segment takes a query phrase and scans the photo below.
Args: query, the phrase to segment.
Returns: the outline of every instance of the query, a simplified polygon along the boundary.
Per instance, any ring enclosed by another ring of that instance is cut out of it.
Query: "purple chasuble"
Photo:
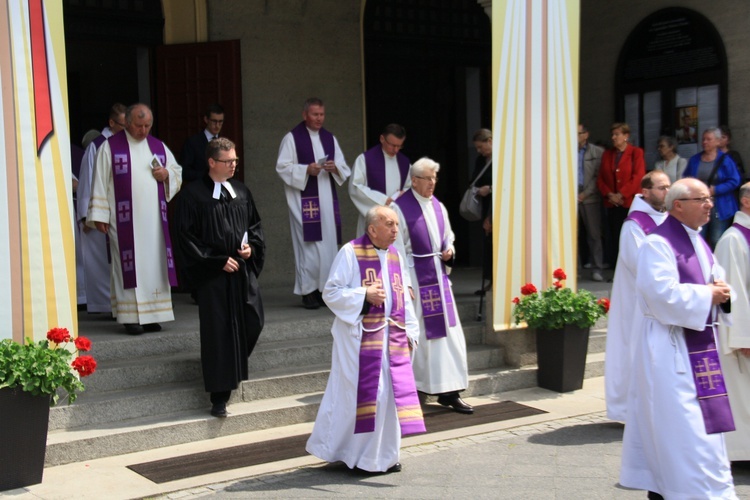
[[[125,131],[121,131],[108,139],[112,157],[112,170],[117,212],[117,226],[123,285],[125,289],[137,288],[133,221],[132,194],[132,165],[129,146]],[[171,286],[177,286],[176,271],[167,218],[167,205],[164,185],[160,182],[157,188],[162,227],[165,243],[169,281]],[[163,143],[157,139],[149,135],[147,139],[150,151],[157,156],[162,164],[166,166],[166,151]],[[147,164],[143,168],[151,168]]]
[[[643,230],[646,235],[650,234],[658,225],[647,213],[640,211],[631,211],[625,220],[631,220],[637,223],[642,230]]]
[[[714,333],[712,308],[706,322],[707,326],[701,331],[683,328],[698,399],[701,409],[707,434],[712,434],[733,431],[735,427],[724,381]],[[652,234],[660,235],[668,241],[674,250],[681,283],[706,284],[698,257],[689,235],[679,220],[669,215],[663,223],[655,229]],[[710,264],[713,268],[713,254],[703,238],[697,238],[704,247]]]
[[[408,341],[405,331],[405,313],[404,290],[398,253],[394,246],[389,246],[387,253],[387,261],[389,281],[385,286],[390,286],[392,302],[390,318],[385,318],[385,304],[378,306],[371,305],[369,310],[362,320],[362,335],[359,358],[359,373],[357,395],[357,408],[354,434],[374,431],[378,387],[381,371],[385,330],[388,325],[388,358],[395,402],[402,435],[425,432],[423,417],[412,371]],[[366,287],[374,283],[382,283],[382,271],[379,256],[369,237],[365,235],[351,242],[359,265],[362,286]]]
[[[425,327],[426,338],[430,340],[447,337],[447,329],[445,317],[447,312],[449,327],[456,326],[456,319],[450,285],[444,263],[440,262],[440,273],[434,261],[434,254],[428,228],[421,206],[415,196],[413,190],[408,190],[395,201],[403,213],[409,232],[415,269],[418,281],[419,296]],[[438,236],[443,246],[445,239],[445,229],[443,213],[438,200],[433,196],[431,200],[435,213],[438,225]]]
[[[732,227],[736,228],[745,238],[749,247],[750,247],[750,229],[747,228],[736,222],[732,224]]]
[[[318,177],[309,175],[306,185],[301,194],[301,208],[303,228],[303,238],[305,242],[322,241],[321,210],[319,196]],[[308,165],[317,161],[314,152],[311,138],[304,121],[291,130],[299,163]],[[337,193],[333,176],[329,175],[330,185],[332,196],[337,237],[337,244],[341,244],[341,221]],[[335,160],[335,154],[334,135],[322,127],[319,131],[319,136],[325,153],[330,160]]]
[[[364,153],[366,168],[367,185],[372,189],[386,195],[389,195],[393,193],[386,193],[386,183],[385,154],[381,145],[377,145]],[[410,168],[410,161],[406,156],[399,152],[396,156],[400,177],[400,188],[402,190],[407,178]]]

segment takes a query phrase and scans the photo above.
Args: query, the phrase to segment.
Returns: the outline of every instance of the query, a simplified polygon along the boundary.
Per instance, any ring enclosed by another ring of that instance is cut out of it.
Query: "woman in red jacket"
[[[614,123],[611,128],[611,136],[613,147],[603,153],[601,164],[597,180],[597,186],[602,196],[607,216],[610,253],[610,264],[616,264],[619,247],[619,234],[634,197],[641,190],[640,185],[641,180],[645,173],[644,153],[642,149],[628,144],[630,129],[628,123]]]

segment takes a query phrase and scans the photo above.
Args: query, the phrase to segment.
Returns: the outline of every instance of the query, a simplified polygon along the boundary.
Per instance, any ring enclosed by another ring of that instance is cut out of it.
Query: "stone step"
[[[88,460],[252,431],[314,421],[322,394],[321,389],[309,392],[298,392],[292,395],[249,401],[230,402],[230,416],[225,419],[215,419],[208,414],[205,393],[201,393],[204,403],[203,408],[178,411],[65,430],[51,430],[48,436],[46,459],[46,467]],[[536,385],[536,368],[532,366],[515,369],[489,369],[470,371],[469,387],[463,394],[467,396],[495,394]],[[603,369],[603,353],[588,355],[585,377],[600,376]],[[327,372],[321,371],[316,376],[317,380],[305,388],[326,384]],[[243,387],[257,383],[260,379],[243,383]],[[177,397],[185,397],[185,391],[177,391]],[[280,377],[272,377],[277,383]]]
[[[74,405],[60,405],[50,409],[50,430],[67,429],[98,425],[150,416],[163,415],[183,411],[207,408],[208,400],[200,375],[199,357],[187,359],[183,356],[175,356],[171,366],[151,362],[144,365],[134,365],[105,369],[99,375],[104,382],[89,384]],[[241,390],[233,392],[232,401],[250,401],[324,390],[330,366],[331,344],[318,343],[310,346],[300,345],[297,349],[304,351],[316,350],[327,353],[327,360],[315,364],[289,362],[279,363],[265,371],[254,371],[249,374],[249,379],[240,385]],[[501,367],[503,357],[501,349],[495,346],[472,345],[467,347],[467,359],[470,370]],[[164,375],[162,382],[116,390],[96,390],[99,386],[106,387],[117,385],[113,381],[132,376],[135,382],[149,379],[152,373]],[[197,368],[197,375],[188,380],[175,380],[179,367],[191,368],[194,376]],[[276,357],[282,360],[285,349],[277,351]]]

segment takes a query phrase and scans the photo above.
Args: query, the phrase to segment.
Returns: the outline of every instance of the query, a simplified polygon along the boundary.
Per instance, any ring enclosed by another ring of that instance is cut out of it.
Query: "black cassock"
[[[199,308],[201,351],[201,359],[206,392],[221,392],[236,389],[240,381],[248,379],[248,359],[258,339],[264,323],[263,307],[257,280],[264,263],[265,246],[261,222],[249,189],[241,182],[229,179],[237,198],[232,199],[224,187],[219,200],[213,198],[214,182],[208,175],[186,186],[178,195],[174,222],[178,237],[177,256],[191,287],[195,289]],[[246,262],[238,254],[245,231],[252,250],[251,256]],[[239,262],[239,270],[231,274],[222,269],[230,256]]]

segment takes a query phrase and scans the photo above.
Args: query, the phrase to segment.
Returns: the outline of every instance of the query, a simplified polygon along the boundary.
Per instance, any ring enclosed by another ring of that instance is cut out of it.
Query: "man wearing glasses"
[[[415,308],[420,325],[419,349],[415,350],[412,361],[417,389],[424,393],[438,396],[438,403],[460,413],[471,414],[475,410],[460,398],[459,393],[468,387],[468,376],[466,343],[446,267],[453,262],[455,249],[453,245],[454,237],[446,208],[433,195],[438,178],[439,164],[428,158],[421,158],[411,168],[412,188],[399,197],[393,205],[399,216],[401,232],[395,244],[404,258],[410,273],[409,289],[416,297]]]
[[[167,145],[149,134],[153,124],[153,113],[146,104],[135,104],[128,108],[125,115],[125,129],[107,139],[98,152],[87,224],[109,236],[112,262],[112,279],[113,313],[119,323],[124,324],[127,333],[134,335],[161,330],[160,322],[174,320],[171,296],[171,286],[178,286],[167,216],[167,204],[178,192],[182,184],[181,169]]]
[[[719,321],[726,321],[734,292],[724,281],[725,271],[716,261],[708,245],[700,236],[700,230],[709,220],[713,203],[708,187],[698,179],[687,178],[674,182],[665,198],[669,216],[647,236],[639,251],[636,272],[636,298],[644,316],[638,328],[634,329],[635,345],[624,438],[620,483],[625,487],[649,490],[648,498],[737,498],[735,491],[723,434],[735,429],[717,349],[716,328]]]
[[[178,198],[175,219],[182,268],[197,296],[199,308],[202,370],[206,392],[210,393],[212,415],[220,419],[227,416],[226,406],[231,394],[241,381],[248,379],[248,359],[254,348],[262,329],[264,320],[263,307],[257,279],[264,265],[265,247],[261,221],[250,192],[244,183],[233,179],[238,162],[234,143],[225,137],[208,142],[206,153],[209,170],[207,175],[185,187]]]
[[[125,117],[126,107],[120,103],[115,103],[110,109],[108,123],[99,136],[94,139],[86,148],[80,168],[79,182],[77,192],[77,207],[78,221],[82,228],[81,240],[87,303],[87,312],[92,313],[111,313],[110,268],[106,236],[85,224],[91,198],[92,183],[97,151],[106,139],[119,132],[125,127]]]
[[[641,193],[635,196],[620,233],[618,259],[612,287],[611,304],[607,326],[605,376],[605,394],[608,419],[625,422],[626,416],[627,397],[631,372],[634,328],[639,328],[641,316],[635,300],[635,274],[638,250],[647,234],[663,222],[667,215],[665,208],[665,199],[670,186],[669,176],[661,170],[655,170],[646,174],[641,181]]]
[[[405,190],[411,187],[411,182],[409,176],[410,162],[408,158],[400,152],[405,141],[406,135],[404,127],[398,124],[388,124],[380,136],[380,143],[362,154],[355,160],[349,185],[349,193],[352,200],[359,212],[357,235],[365,232],[365,216],[370,208],[379,205],[388,206]]]
[[[184,144],[180,158],[180,163],[183,169],[183,182],[188,183],[200,179],[208,172],[208,164],[206,160],[206,149],[210,140],[218,138],[224,122],[224,110],[222,106],[218,104],[212,104],[207,108],[203,118],[205,126],[204,130],[188,138]]]

